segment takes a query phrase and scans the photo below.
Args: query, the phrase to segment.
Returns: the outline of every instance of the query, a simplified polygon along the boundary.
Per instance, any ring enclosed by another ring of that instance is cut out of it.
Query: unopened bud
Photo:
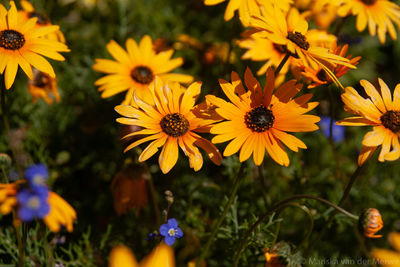
[[[380,213],[377,209],[373,208],[369,208],[362,212],[359,219],[359,228],[363,235],[369,238],[379,238],[383,236],[381,235],[375,235],[377,232],[383,228],[383,221]]]
[[[4,153],[0,153],[0,168],[4,168],[5,171],[9,170],[10,166],[11,168],[11,163],[12,161],[9,155],[8,155]]]

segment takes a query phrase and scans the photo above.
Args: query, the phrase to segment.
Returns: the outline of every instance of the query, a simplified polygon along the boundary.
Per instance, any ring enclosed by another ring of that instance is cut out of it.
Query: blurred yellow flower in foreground
[[[400,233],[394,232],[393,232],[389,234],[389,241],[392,246],[396,251],[389,250],[385,249],[373,249],[372,251],[372,255],[375,260],[383,267],[399,267],[400,265]]]
[[[147,256],[139,264],[134,255],[128,247],[121,245],[119,245],[113,248],[110,254],[109,267],[175,267],[175,261],[173,249],[169,246],[162,242]]]

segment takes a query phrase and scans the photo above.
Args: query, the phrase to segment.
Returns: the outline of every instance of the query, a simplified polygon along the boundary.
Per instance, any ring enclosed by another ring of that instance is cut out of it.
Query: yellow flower
[[[395,250],[395,251],[384,249],[373,249],[372,252],[372,257],[376,259],[380,266],[385,267],[396,267],[400,266],[400,233],[394,232],[393,232],[389,234],[389,241],[392,246]]]
[[[317,26],[322,29],[327,29],[336,18],[336,17],[338,6],[335,1],[329,0],[314,0],[311,7],[311,12]]]
[[[236,10],[239,12],[239,17],[243,26],[248,27],[250,20],[253,15],[260,15],[260,9],[264,8],[266,1],[269,5],[274,4],[279,8],[285,11],[289,9],[290,5],[294,0],[267,0],[261,1],[263,0],[230,0],[225,11],[224,17],[225,21],[232,19]],[[204,0],[204,5],[215,5],[223,2],[227,0]]]
[[[129,145],[125,150],[125,152],[143,143],[153,140],[141,154],[139,158],[140,162],[145,161],[156,153],[159,147],[163,146],[159,159],[160,167],[163,173],[168,173],[176,163],[179,156],[178,145],[189,158],[190,167],[197,171],[202,167],[203,161],[202,155],[196,146],[198,146],[205,150],[210,158],[215,164],[219,165],[222,159],[218,150],[212,143],[198,135],[196,132],[207,132],[210,124],[215,120],[201,118],[199,112],[200,105],[194,107],[196,100],[200,93],[201,83],[197,82],[191,84],[186,91],[177,83],[165,83],[157,77],[154,83],[149,88],[152,98],[151,102],[145,101],[136,95],[134,100],[138,108],[132,106],[120,105],[115,108],[116,112],[128,118],[117,118],[119,123],[144,127],[145,129],[126,135],[124,138],[136,135],[149,135]]]
[[[262,37],[260,37],[258,33],[251,34],[251,31],[249,31],[244,33],[244,38],[238,41],[240,47],[248,50],[243,54],[242,59],[250,59],[254,61],[266,61],[266,63],[258,70],[257,75],[261,75],[265,74],[268,68],[272,66],[276,68],[281,62],[284,58],[286,54],[286,50],[283,46],[276,44],[270,40]],[[294,58],[291,58],[283,67],[280,74],[277,78],[279,84],[283,81],[285,76],[289,69],[291,62]]]
[[[386,160],[391,161],[398,159],[400,155],[399,135],[400,129],[400,84],[397,84],[392,98],[390,90],[383,80],[379,79],[381,93],[369,82],[361,79],[360,83],[369,97],[364,99],[353,87],[346,87],[345,92],[340,96],[345,105],[345,110],[356,115],[355,117],[350,117],[338,122],[337,125],[352,126],[374,126],[372,131],[366,134],[362,142],[362,148],[357,162],[360,166],[373,155],[378,146],[383,145],[378,158],[381,163]]]
[[[153,48],[152,39],[147,35],[142,38],[139,45],[131,38],[127,39],[126,43],[127,51],[126,51],[114,41],[110,41],[107,45],[107,50],[116,61],[107,59],[96,59],[93,69],[97,71],[109,74],[97,80],[94,85],[99,86],[99,91],[102,92],[101,97],[106,98],[122,92],[127,91],[125,99],[122,104],[126,105],[131,103],[134,93],[140,97],[147,101],[151,101],[152,97],[148,87],[154,80],[157,75],[166,81],[188,83],[193,80],[193,76],[182,74],[168,73],[183,64],[183,58],[178,58],[170,59],[174,51],[171,49],[160,53],[156,53]]]
[[[239,159],[242,162],[246,160],[253,154],[253,158],[256,165],[261,165],[266,150],[273,160],[282,165],[289,166],[289,159],[282,143],[295,152],[300,148],[306,149],[306,145],[302,141],[286,132],[306,132],[318,130],[317,122],[321,119],[316,116],[304,114],[317,106],[319,102],[308,102],[313,94],[307,94],[294,98],[302,88],[302,84],[296,84],[296,80],[292,80],[285,83],[274,92],[275,79],[273,71],[270,67],[267,72],[267,81],[263,90],[248,68],[245,73],[245,83],[248,90],[247,92],[236,72],[232,72],[231,78],[232,83],[219,79],[220,86],[232,103],[211,95],[206,96],[207,101],[217,107],[216,112],[227,121],[217,123],[211,128],[210,132],[217,135],[212,139],[212,143],[220,143],[232,140],[225,149],[223,155],[227,157],[234,154],[240,150]]]
[[[7,214],[11,212],[17,204],[17,200],[16,195],[18,191],[18,183],[13,183],[11,184],[0,184],[0,213],[3,214]]]
[[[0,72],[2,75],[5,71],[5,84],[7,89],[11,88],[15,78],[19,65],[31,80],[33,76],[31,65],[43,72],[47,73],[54,78],[55,74],[51,65],[41,55],[57,60],[61,61],[65,60],[63,56],[57,52],[68,52],[69,50],[66,45],[59,42],[41,38],[46,35],[59,29],[59,26],[49,26],[38,28],[35,27],[37,18],[32,18],[25,22],[21,23],[18,18],[17,11],[14,1],[10,1],[11,8],[7,11],[0,3]]]
[[[53,100],[52,95],[58,103],[60,100],[60,96],[58,91],[56,79],[51,77],[47,74],[36,69],[33,69],[33,80],[28,82],[28,92],[33,96],[32,102],[36,102],[38,98],[42,98],[48,104],[52,104]]]
[[[76,218],[76,213],[74,209],[61,197],[57,194],[53,192],[49,192],[49,195],[47,200],[50,207],[50,212],[42,219],[45,223],[52,232],[58,232],[61,228],[63,225],[69,232],[73,232],[73,223]]]
[[[50,211],[43,219],[44,222],[52,232],[58,232],[61,228],[63,225],[69,232],[73,232],[73,223],[76,218],[76,213],[74,209],[62,198],[57,194],[49,190],[47,201],[50,207]],[[17,195],[20,190],[25,188],[26,180],[22,179],[10,184],[0,184],[0,214],[7,214],[16,209],[18,205]],[[21,222],[18,218],[16,222]]]
[[[386,33],[389,32],[389,34],[393,40],[397,39],[396,29],[393,24],[393,21],[400,28],[400,7],[396,3],[386,0],[344,0],[338,11],[338,15],[342,16],[346,16],[350,14],[357,16],[356,25],[357,30],[360,32],[364,30],[368,24],[369,33],[374,37],[377,32],[380,43],[384,43],[386,39]]]
[[[351,65],[348,59],[333,54],[326,48],[317,46],[309,42],[307,38],[308,26],[307,22],[299,13],[297,9],[293,8],[288,12],[287,16],[278,8],[274,6],[270,6],[272,7],[263,9],[262,16],[255,16],[250,20],[250,25],[259,31],[259,35],[270,40],[274,43],[285,47],[286,53],[301,60],[302,64],[316,69],[319,66],[324,69],[331,78],[337,85],[341,85],[335,76],[327,66],[344,65],[354,69],[356,66]]]
[[[52,25],[48,17],[44,14],[37,12],[29,1],[25,0],[21,0],[20,4],[22,5],[23,10],[18,11],[18,15],[20,20],[22,21],[26,21],[30,19],[31,18],[37,18],[36,24],[35,27],[38,28]],[[65,38],[63,34],[60,30],[56,30],[44,36],[44,38],[60,42],[65,43]]]
[[[134,255],[128,247],[121,245],[119,245],[113,248],[110,254],[109,267],[175,267],[175,260],[173,250],[171,247],[162,242],[147,256],[138,264],[136,259]]]

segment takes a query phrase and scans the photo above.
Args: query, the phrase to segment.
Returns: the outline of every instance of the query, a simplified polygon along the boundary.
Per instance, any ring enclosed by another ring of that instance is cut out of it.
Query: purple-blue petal
[[[177,238],[181,238],[183,235],[183,233],[181,229],[179,228],[177,228],[176,231],[175,237]]]
[[[167,224],[164,224],[160,226],[159,231],[161,235],[166,237],[167,235],[168,237],[168,232],[170,228]]]
[[[169,228],[174,228],[174,229],[178,227],[178,223],[176,219],[172,218],[168,220],[168,224]]]
[[[170,246],[174,244],[175,240],[175,237],[167,235],[166,237],[165,235],[165,243]]]
[[[18,211],[18,217],[21,221],[26,222],[32,221],[34,218],[34,211],[26,207],[21,207]]]

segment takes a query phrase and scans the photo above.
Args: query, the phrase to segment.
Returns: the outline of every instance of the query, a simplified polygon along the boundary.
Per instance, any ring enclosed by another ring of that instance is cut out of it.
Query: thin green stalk
[[[0,77],[0,83],[1,91],[0,89],[1,98],[0,102],[2,115],[3,121],[6,131],[6,136],[8,140],[11,138],[10,130],[10,126],[7,114],[6,106],[5,101],[5,95],[6,91],[4,82],[1,82],[3,76],[1,74]],[[17,154],[15,150],[11,145],[11,143],[9,140],[11,150],[15,161],[19,177],[23,177],[23,170],[19,164],[17,158]]]
[[[350,178],[349,182],[346,187],[341,199],[340,200],[338,204],[339,207],[342,206],[345,201],[349,195],[350,191],[356,180],[362,171],[365,165],[365,164],[362,165],[357,167],[357,168]],[[333,211],[324,226],[307,250],[307,251],[306,255],[311,249],[321,238],[326,231],[333,220],[335,215],[336,215],[336,211]]]
[[[238,266],[240,255],[246,244],[248,239],[251,235],[251,234],[258,226],[263,221],[274,212],[284,207],[289,203],[296,200],[301,199],[313,199],[332,207],[338,211],[355,220],[358,220],[358,216],[354,215],[329,201],[316,196],[308,195],[295,195],[291,197],[281,201],[269,208],[267,212],[263,215],[250,227],[242,241],[239,245],[235,252],[234,261],[234,267]]]
[[[275,77],[278,76],[279,73],[287,61],[289,59],[290,55],[291,54],[287,53],[278,66],[275,71]]]
[[[225,219],[226,216],[232,204],[237,192],[241,179],[242,181],[245,164],[241,164],[240,168],[236,177],[234,181],[233,189],[232,190],[228,201],[225,205],[221,214],[214,226],[211,235],[208,240],[204,248],[197,261],[196,266],[197,267],[201,266],[200,265],[200,264],[207,254],[216,236],[221,225]]]
[[[149,186],[150,196],[152,200],[153,207],[156,220],[156,224],[159,225],[161,224],[160,210],[159,209],[157,199],[157,193],[153,184],[151,175],[149,175],[149,177],[147,180]]]

